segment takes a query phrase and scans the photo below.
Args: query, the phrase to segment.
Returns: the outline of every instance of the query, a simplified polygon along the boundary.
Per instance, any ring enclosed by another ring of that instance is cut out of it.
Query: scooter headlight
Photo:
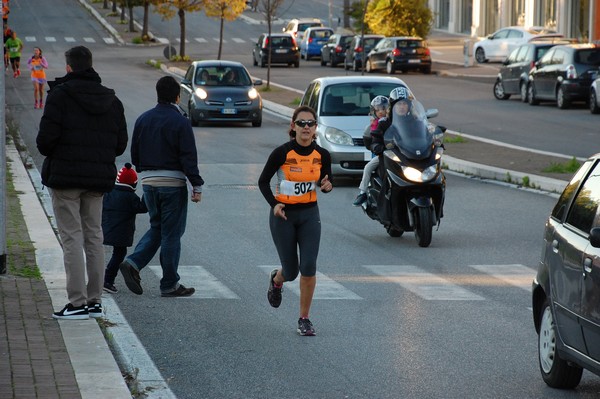
[[[404,175],[408,180],[419,183],[429,181],[436,177],[437,171],[437,165],[432,165],[424,169],[426,170],[421,171],[415,168],[411,167],[402,166],[402,170]]]

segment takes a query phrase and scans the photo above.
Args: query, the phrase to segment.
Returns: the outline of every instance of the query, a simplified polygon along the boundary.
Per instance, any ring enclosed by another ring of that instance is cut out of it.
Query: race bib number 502
[[[282,194],[292,196],[300,196],[305,194],[311,191],[315,191],[316,187],[316,182],[297,182],[284,180],[280,182],[279,191]]]

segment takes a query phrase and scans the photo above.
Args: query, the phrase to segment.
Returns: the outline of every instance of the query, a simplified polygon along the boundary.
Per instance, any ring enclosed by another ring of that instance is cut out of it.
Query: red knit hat
[[[122,184],[128,185],[135,188],[137,184],[138,178],[136,171],[132,169],[132,165],[129,163],[125,163],[125,166],[118,172],[116,182],[117,180],[117,184]]]

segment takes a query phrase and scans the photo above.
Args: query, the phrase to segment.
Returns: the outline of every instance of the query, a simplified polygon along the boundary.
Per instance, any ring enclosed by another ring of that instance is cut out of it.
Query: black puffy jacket
[[[61,189],[76,188],[102,192],[112,191],[117,173],[115,162],[115,157],[124,153],[128,139],[127,129],[123,106],[113,90],[101,85],[101,80],[98,74],[91,68],[85,71],[72,72],[49,83],[50,89],[47,98],[36,141],[39,152],[46,156],[42,169],[42,183],[48,187]]]

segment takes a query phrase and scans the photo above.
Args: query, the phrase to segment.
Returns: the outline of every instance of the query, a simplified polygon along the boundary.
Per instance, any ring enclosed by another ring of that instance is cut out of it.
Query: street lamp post
[[[365,1],[362,20],[361,39],[362,52],[361,53],[362,60],[361,65],[361,75],[363,75],[364,77],[366,58],[364,42],[365,20],[366,11],[367,11],[368,0],[365,0]]]

